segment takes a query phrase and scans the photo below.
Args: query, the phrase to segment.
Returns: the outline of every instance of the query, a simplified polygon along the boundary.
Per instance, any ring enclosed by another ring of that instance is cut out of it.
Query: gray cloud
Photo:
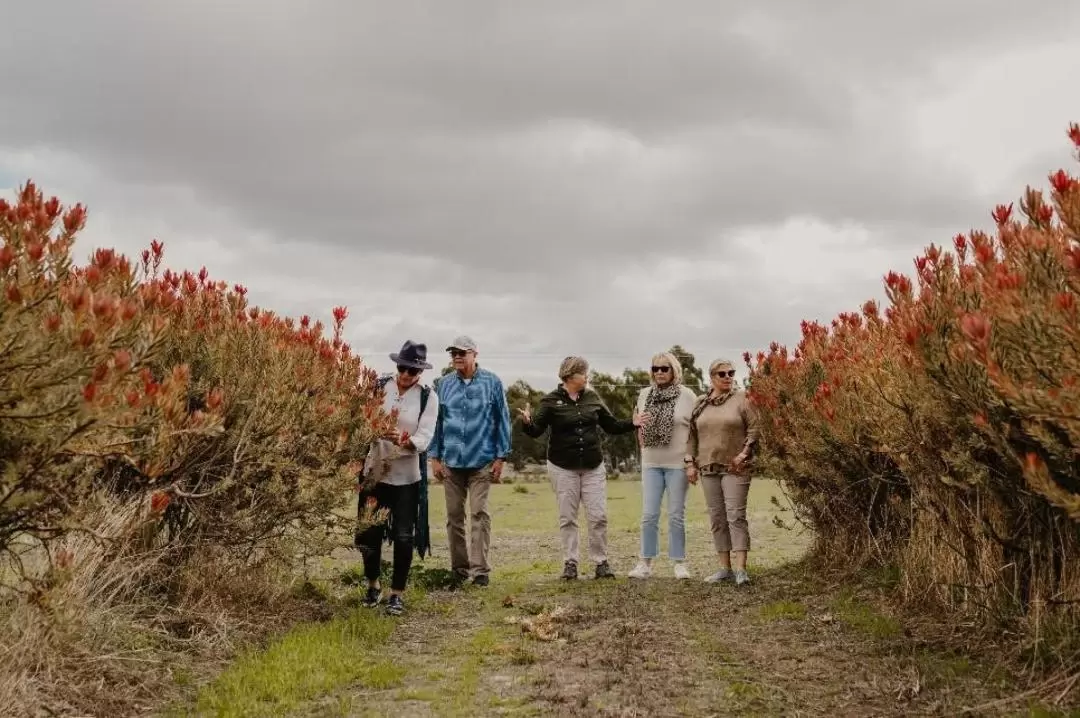
[[[885,261],[913,250],[912,238],[950,228],[938,242],[984,218],[989,207],[960,170],[914,148],[900,104],[914,101],[941,58],[1004,51],[1071,35],[1080,17],[1080,5],[1057,0],[1018,11],[1002,0],[893,4],[780,0],[752,5],[712,1],[506,4],[492,2],[154,3],[103,1],[25,3],[5,11],[0,63],[12,70],[1,91],[0,150],[72,157],[93,170],[70,184],[112,212],[121,234],[153,231],[169,243],[201,241],[223,245],[220,254],[205,261],[238,273],[258,301],[287,311],[316,313],[337,302],[354,307],[356,346],[381,351],[399,345],[403,335],[485,334],[513,372],[528,373],[578,346],[621,363],[697,332],[708,350],[735,352],[797,328],[797,317],[876,287],[883,266],[838,281],[829,263],[806,268],[827,278],[750,302],[746,294],[772,281],[774,259],[745,265],[746,245],[760,229],[805,216],[836,227],[852,223],[876,229],[870,245],[851,249]],[[730,262],[737,269],[723,281],[700,279],[650,295],[617,280],[629,274],[650,282],[648,267],[671,256]],[[672,320],[672,308],[688,300],[739,309]]]

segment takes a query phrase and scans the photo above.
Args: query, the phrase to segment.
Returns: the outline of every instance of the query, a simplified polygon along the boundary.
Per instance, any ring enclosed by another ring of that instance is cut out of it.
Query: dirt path
[[[691,497],[688,536],[696,575],[692,581],[675,581],[665,560],[658,564],[660,576],[641,583],[624,577],[636,554],[638,505],[637,484],[610,484],[611,553],[620,576],[611,582],[586,578],[570,584],[558,580],[559,552],[552,503],[544,486],[498,487],[493,582],[489,588],[431,592],[412,606],[381,654],[406,670],[399,686],[374,692],[357,685],[305,709],[309,715],[479,716],[484,715],[621,716],[847,715],[864,716],[961,715],[963,710],[980,707],[970,715],[1028,714],[1023,702],[987,705],[1010,697],[1009,684],[990,667],[934,651],[879,608],[871,587],[828,586],[797,560],[806,540],[772,523],[782,512],[772,501],[774,489],[765,481],[752,496],[752,526],[760,551],[752,587],[708,586],[699,579],[710,564],[700,497]],[[440,495],[433,495],[432,528],[441,525]],[[444,568],[444,548],[427,564]],[[434,546],[445,546],[444,533],[435,531]]]

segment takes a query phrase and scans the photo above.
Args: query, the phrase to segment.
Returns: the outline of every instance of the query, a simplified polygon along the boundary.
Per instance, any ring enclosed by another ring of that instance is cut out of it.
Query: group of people
[[[617,418],[588,384],[589,365],[583,357],[566,357],[558,369],[559,386],[542,398],[534,414],[530,406],[519,410],[523,432],[536,439],[548,433],[547,470],[557,499],[564,564],[562,579],[577,580],[580,560],[578,517],[583,503],[588,527],[588,553],[598,579],[615,577],[607,553],[606,475],[601,436],[637,432],[642,468],[641,560],[628,575],[637,580],[651,577],[659,550],[659,517],[665,492],[668,496],[669,552],[675,579],[692,578],[686,561],[685,506],[689,486],[702,483],[719,567],[705,581],[747,584],[746,558],[750,547],[746,508],[757,430],[755,415],[745,393],[737,387],[733,362],[719,358],[709,365],[709,388],[701,397],[683,383],[683,370],[677,357],[665,351],[652,357],[649,384],[640,391],[632,417]],[[512,423],[503,384],[496,374],[477,365],[478,347],[470,337],[460,336],[446,349],[454,369],[428,386],[421,382],[422,372],[432,369],[425,345],[406,340],[400,351],[390,354],[398,373],[382,378],[384,411],[397,411],[396,429],[375,441],[361,474],[360,508],[386,509],[388,521],[373,523],[356,535],[368,584],[364,604],[373,608],[382,602],[381,549],[384,539],[393,545],[393,569],[386,611],[395,616],[404,612],[403,596],[414,552],[427,550],[427,476],[444,485],[451,570],[457,582],[486,586],[491,582],[489,486],[500,481],[511,446]],[[466,538],[465,515],[470,517],[470,535]]]

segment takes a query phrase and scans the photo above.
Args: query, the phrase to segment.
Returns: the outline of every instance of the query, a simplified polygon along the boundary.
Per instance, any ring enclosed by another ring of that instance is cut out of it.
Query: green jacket
[[[569,470],[590,470],[599,466],[603,461],[601,429],[608,434],[624,434],[635,430],[632,420],[622,420],[615,418],[597,393],[591,389],[586,388],[575,402],[561,385],[542,398],[531,422],[522,426],[524,433],[533,438],[538,438],[550,428],[548,447],[548,460],[557,466]]]

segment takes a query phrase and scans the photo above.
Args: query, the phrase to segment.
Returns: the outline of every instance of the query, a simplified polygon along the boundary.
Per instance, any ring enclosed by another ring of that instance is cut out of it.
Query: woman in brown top
[[[727,359],[717,359],[709,366],[711,390],[699,399],[691,415],[687,455],[685,459],[689,483],[695,484],[701,479],[709,513],[714,546],[719,558],[720,569],[704,580],[711,583],[734,578],[736,585],[747,584],[746,558],[749,547],[749,535],[746,514],[747,499],[751,480],[748,470],[757,436],[756,416],[745,393],[735,386],[735,368]],[[731,566],[734,553],[734,572]]]

